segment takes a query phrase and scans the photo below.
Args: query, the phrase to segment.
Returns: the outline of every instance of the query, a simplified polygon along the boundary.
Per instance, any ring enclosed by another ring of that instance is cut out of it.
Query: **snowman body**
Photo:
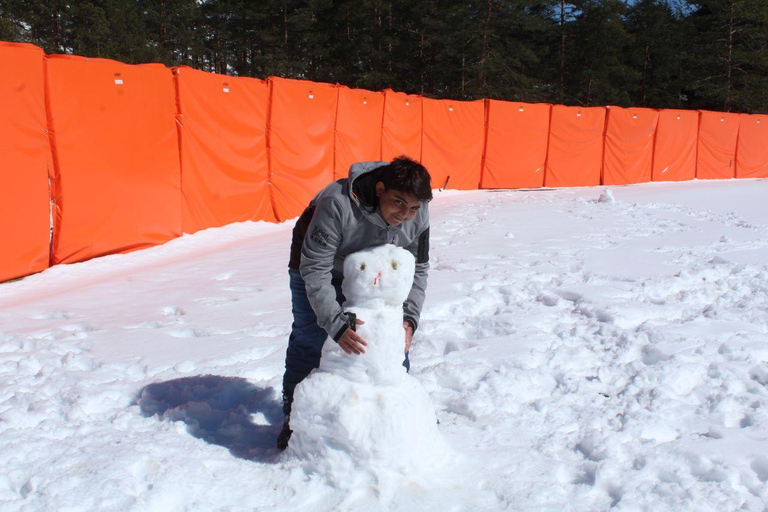
[[[345,259],[343,289],[346,299],[344,310],[353,313],[365,323],[357,326],[357,333],[368,343],[362,355],[346,355],[330,337],[324,344],[320,366],[296,388],[291,419],[292,436],[289,447],[291,453],[320,465],[313,470],[320,471],[321,466],[331,473],[341,465],[348,465],[357,469],[367,469],[380,477],[382,472],[406,474],[413,480],[418,473],[434,471],[448,451],[437,428],[435,414],[427,392],[403,367],[405,331],[403,327],[403,305],[412,287],[415,264],[412,253],[392,245],[384,245],[350,255]]]

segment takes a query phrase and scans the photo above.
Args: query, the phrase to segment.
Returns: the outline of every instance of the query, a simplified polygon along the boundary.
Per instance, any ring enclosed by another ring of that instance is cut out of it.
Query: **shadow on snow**
[[[277,394],[272,387],[258,388],[243,378],[207,375],[177,379],[148,385],[140,391],[137,402],[145,417],[156,416],[163,420],[184,422],[192,435],[212,444],[227,448],[235,457],[263,462],[275,462],[280,453],[275,449],[275,441],[282,425],[282,407],[276,398]]]

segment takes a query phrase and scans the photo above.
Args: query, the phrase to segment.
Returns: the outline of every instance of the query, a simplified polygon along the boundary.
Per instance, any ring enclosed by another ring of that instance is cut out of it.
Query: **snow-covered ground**
[[[65,266],[0,286],[0,510],[540,510],[765,510],[768,496],[768,180],[734,180],[566,190],[439,192],[432,205],[432,265],[427,300],[411,356],[413,374],[430,393],[442,434],[456,454],[456,476],[427,486],[407,485],[388,493],[346,467],[330,480],[312,473],[310,467],[273,448],[281,417],[278,395],[290,322],[287,264],[291,225],[241,224],[190,235],[153,249]]]

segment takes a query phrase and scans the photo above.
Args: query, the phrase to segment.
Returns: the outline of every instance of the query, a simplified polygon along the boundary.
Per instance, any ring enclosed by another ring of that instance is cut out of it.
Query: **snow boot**
[[[292,402],[293,400],[293,389],[288,390],[284,388],[282,396],[283,402],[283,409],[284,417],[283,426],[281,431],[277,438],[276,444],[278,449],[285,450],[292,435],[292,431],[289,426]]]
[[[285,450],[287,447],[292,434],[292,430],[290,429],[289,424],[290,416],[286,415],[283,423],[283,427],[280,433],[277,438],[276,445],[279,450]]]

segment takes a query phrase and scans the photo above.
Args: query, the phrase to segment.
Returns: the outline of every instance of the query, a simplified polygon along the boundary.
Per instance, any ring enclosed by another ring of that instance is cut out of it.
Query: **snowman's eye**
[[[397,270],[398,266],[398,263],[396,261],[392,261],[391,264],[392,268],[395,270]]]
[[[366,264],[365,263],[361,263],[359,267],[359,270],[365,270],[366,266]]]

